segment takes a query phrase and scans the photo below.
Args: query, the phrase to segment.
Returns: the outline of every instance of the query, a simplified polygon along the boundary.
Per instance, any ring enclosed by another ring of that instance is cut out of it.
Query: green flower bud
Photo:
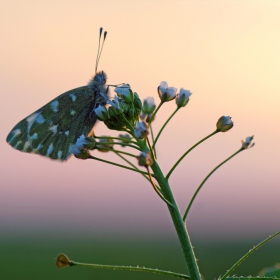
[[[58,268],[62,268],[67,266],[71,266],[72,264],[72,263],[68,257],[64,254],[59,254],[56,260],[56,265]]]
[[[109,150],[113,149],[114,142],[111,138],[103,137],[101,137],[99,142],[98,142],[96,146],[98,150],[98,151],[103,152],[109,152]]]
[[[216,125],[218,131],[223,132],[225,132],[229,130],[233,127],[233,122],[231,121],[231,117],[227,116],[224,116],[220,117]]]
[[[138,163],[141,166],[146,166],[144,167],[150,166],[154,163],[153,162],[150,152],[141,152],[141,153],[138,157],[137,155]]]

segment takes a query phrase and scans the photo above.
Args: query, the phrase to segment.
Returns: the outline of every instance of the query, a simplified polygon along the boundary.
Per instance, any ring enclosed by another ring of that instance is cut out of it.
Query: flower
[[[144,166],[147,167],[152,165],[153,163],[153,159],[152,161],[151,153],[149,152],[145,152],[143,150],[139,156],[137,156],[138,162],[140,166]]]
[[[146,138],[149,133],[148,127],[147,123],[143,122],[137,122],[137,123],[134,129],[134,134],[136,138],[138,138],[142,139]]]
[[[58,268],[62,268],[64,267],[73,265],[73,264],[68,257],[64,254],[59,254],[57,257],[56,261],[56,265]]]
[[[182,88],[181,88],[179,93],[176,97],[176,103],[179,108],[182,107],[186,106],[189,101],[189,97],[190,97],[192,93],[188,90],[186,90]]]
[[[223,132],[225,132],[229,130],[233,127],[233,122],[231,121],[231,117],[227,116],[224,116],[220,117],[216,125],[218,131]]]
[[[133,102],[134,100],[134,95],[131,89],[130,88],[129,84],[123,84],[120,86],[116,87],[114,91],[116,92],[118,96],[122,98],[123,100],[129,103]]]
[[[155,110],[156,106],[155,101],[153,97],[149,97],[145,99],[144,99],[142,108],[142,112],[146,115],[150,115]]]
[[[165,102],[167,102],[174,99],[176,96],[177,88],[172,87],[168,87],[168,84],[164,81],[162,82],[161,82],[158,88],[158,93],[162,103]]]
[[[254,143],[251,144],[252,140],[253,140],[254,136],[250,136],[252,137],[246,137],[246,139],[244,142],[242,139],[242,149],[247,149],[251,148],[256,144]]]
[[[109,117],[108,112],[106,108],[107,107],[105,107],[101,105],[98,106],[98,107],[94,109],[94,111],[96,115],[98,120],[103,121],[107,120]]]

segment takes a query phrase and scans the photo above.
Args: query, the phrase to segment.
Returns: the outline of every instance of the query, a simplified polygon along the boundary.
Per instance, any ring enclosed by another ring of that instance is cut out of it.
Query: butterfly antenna
[[[103,40],[100,52],[99,53],[97,60],[96,70],[97,72],[97,66],[99,62],[103,48],[104,43],[107,35],[107,31],[105,31],[104,34]]]
[[[101,36],[102,34],[103,29],[101,26],[100,30],[99,39],[98,46],[98,50],[97,54],[96,61],[95,74],[97,71],[97,69],[99,57],[100,43]]]

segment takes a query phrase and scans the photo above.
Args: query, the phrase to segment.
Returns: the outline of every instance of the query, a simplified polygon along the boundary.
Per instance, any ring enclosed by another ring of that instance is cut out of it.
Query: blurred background
[[[72,159],[65,164],[12,149],[4,140],[15,124],[63,92],[86,84],[94,73],[99,30],[100,26],[109,31],[98,68],[108,73],[108,84],[129,83],[142,99],[152,95],[159,104],[156,88],[161,81],[167,81],[170,86],[189,89],[193,94],[187,107],[179,111],[164,131],[158,143],[158,161],[165,174],[187,149],[214,130],[218,118],[223,115],[231,116],[235,126],[228,132],[215,135],[190,153],[171,176],[170,182],[180,209],[184,212],[192,195],[205,176],[217,165],[240,148],[242,139],[255,134],[256,147],[239,154],[211,176],[196,199],[188,217],[188,227],[205,280],[217,278],[251,248],[269,235],[279,230],[280,162],[279,135],[280,5],[278,1],[39,1],[15,1],[0,0],[0,39],[1,81],[0,124],[1,177],[0,216],[0,279],[116,279],[169,279],[165,277],[140,273],[100,271],[82,268],[56,269],[53,259],[62,251],[75,261],[152,267],[186,273],[181,250],[167,208],[143,177],[134,173],[97,162]],[[238,275],[255,275],[265,266],[271,266],[280,261],[280,242],[277,238],[259,250],[234,272]],[[153,128],[156,133],[175,108],[174,101],[164,105],[157,115]],[[94,131],[98,135],[118,135],[99,123]],[[119,158],[94,152],[95,155],[119,162]]]

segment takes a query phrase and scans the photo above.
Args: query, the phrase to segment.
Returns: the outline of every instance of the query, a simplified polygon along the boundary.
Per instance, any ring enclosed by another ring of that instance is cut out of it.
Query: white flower
[[[242,139],[242,149],[247,149],[251,148],[256,144],[254,143],[251,144],[252,140],[253,140],[254,136],[250,136],[252,137],[246,137],[246,139],[244,142]]]
[[[89,151],[88,150],[84,148],[84,146],[87,142],[87,141],[84,135],[81,135],[77,140],[75,144],[71,147],[71,151],[74,155],[76,158],[85,159],[86,159],[90,157]]]
[[[233,123],[230,116],[224,116],[220,117],[216,125],[218,131],[223,132],[225,132],[229,130],[233,127]]]
[[[188,90],[184,90],[186,89],[181,88],[179,93],[176,98],[176,103],[178,107],[182,107],[186,106],[192,93]]]
[[[172,100],[176,97],[177,88],[173,87],[168,87],[168,84],[164,81],[162,82],[161,82],[158,88],[158,93],[162,103],[165,102]]]
[[[117,87],[116,87],[114,91],[116,92],[119,97],[120,97],[125,101],[129,103],[133,102],[134,98],[134,95],[131,89],[130,88],[129,84],[123,84],[121,85]]]
[[[134,129],[134,134],[136,138],[138,138],[142,139],[146,138],[149,133],[148,126],[145,122],[137,122],[137,123]]]
[[[109,118],[107,109],[105,109],[107,108],[101,105],[98,106],[98,107],[94,109],[94,111],[98,119],[102,121],[106,121]]]
[[[155,101],[153,97],[149,97],[145,99],[144,99],[142,108],[142,112],[146,115],[150,115],[155,110],[156,106]]]

